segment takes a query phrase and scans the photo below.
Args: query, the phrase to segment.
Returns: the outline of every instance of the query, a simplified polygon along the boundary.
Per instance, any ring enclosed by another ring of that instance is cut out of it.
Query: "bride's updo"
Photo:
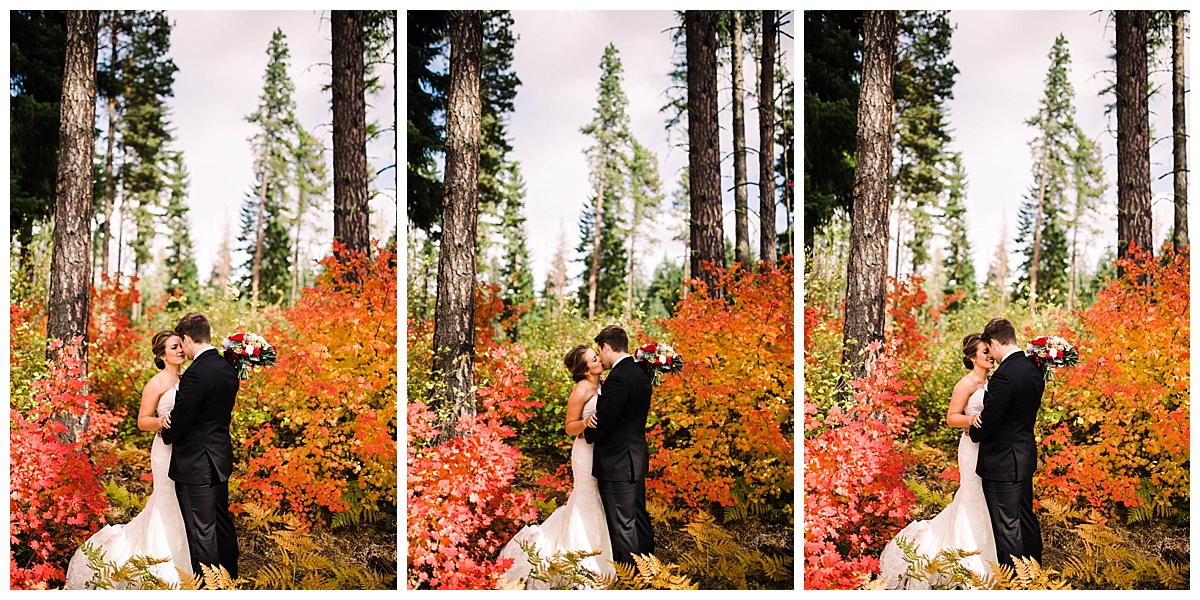
[[[574,381],[578,382],[587,378],[589,371],[586,356],[589,347],[585,345],[578,345],[569,351],[564,358],[564,364],[571,374]]]
[[[161,330],[154,334],[152,338],[152,351],[154,358],[154,364],[160,370],[165,369],[165,363],[162,357],[165,355],[167,341],[172,337],[178,337],[178,334],[173,330]]]
[[[974,370],[974,358],[977,352],[977,346],[982,340],[980,333],[970,333],[962,340],[963,364],[967,370]]]

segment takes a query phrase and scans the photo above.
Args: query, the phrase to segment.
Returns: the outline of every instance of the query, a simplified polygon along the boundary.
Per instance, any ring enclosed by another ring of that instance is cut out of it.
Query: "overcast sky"
[[[951,56],[959,72],[948,109],[953,138],[951,148],[962,152],[968,183],[966,198],[968,226],[978,278],[982,281],[1003,234],[1010,239],[1010,272],[1020,266],[1015,244],[1019,210],[1032,184],[1033,159],[1028,145],[1035,131],[1023,123],[1037,112],[1050,62],[1048,56],[1057,34],[1066,36],[1071,58],[1069,78],[1075,92],[1076,119],[1086,134],[1101,143],[1108,189],[1091,225],[1100,230],[1085,245],[1085,268],[1093,271],[1103,251],[1116,249],[1116,171],[1115,114],[1105,116],[1105,105],[1114,102],[1113,97],[1098,95],[1113,80],[1114,63],[1110,57],[1115,32],[1106,12],[1012,12],[952,11],[949,18],[956,25]],[[1172,170],[1170,138],[1151,147],[1151,173],[1153,196],[1153,233],[1156,246],[1164,240],[1173,224],[1172,177],[1161,177]],[[1150,100],[1151,130],[1154,137],[1169,136],[1171,130],[1170,71],[1154,74],[1155,81],[1163,85],[1162,92]],[[894,261],[895,248],[893,243],[888,257]]]
[[[658,110],[665,104],[674,48],[669,29],[679,24],[672,11],[549,12],[514,11],[514,31],[519,37],[514,54],[514,70],[521,80],[509,126],[513,149],[512,158],[520,162],[527,189],[525,208],[535,286],[540,290],[562,230],[570,255],[571,286],[578,285],[583,266],[574,250],[580,240],[578,221],[592,194],[584,151],[591,139],[578,131],[593,118],[601,72],[598,64],[608,43],[616,45],[624,70],[622,86],[627,96],[632,134],[657,155],[667,208],[688,157],[681,148],[672,148],[664,128],[665,116]],[[672,220],[664,211],[658,223],[644,228],[639,253],[645,256],[643,276],[648,278],[664,257],[682,263],[684,246],[670,241]],[[745,111],[747,145],[758,147],[757,108],[749,101]],[[751,187],[749,199],[752,247],[758,248],[757,187]],[[732,151],[731,111],[722,112],[721,150],[723,157]],[[732,191],[725,191],[725,233],[733,239]],[[730,101],[727,68],[722,70],[719,102],[723,109]],[[780,43],[794,79],[793,40],[785,35]],[[748,52],[744,68],[746,88],[753,89],[755,68]],[[723,190],[732,186],[732,159],[723,161]],[[757,158],[752,153],[747,162],[748,180],[757,182]],[[778,228],[784,228],[784,215],[778,210]],[[793,17],[784,30],[793,34]],[[671,141],[678,144],[679,133]]]
[[[330,30],[327,11],[247,12],[168,11],[173,24],[170,55],[178,66],[173,97],[168,100],[176,147],[182,151],[190,176],[189,204],[195,254],[202,279],[207,279],[226,226],[235,240],[240,226],[240,208],[254,183],[253,162],[249,140],[256,129],[244,119],[258,107],[268,57],[265,51],[276,27],[285,33],[291,57],[289,71],[295,85],[296,114],[301,125],[315,134],[326,145],[329,174],[332,181],[332,147],[330,93],[322,90],[330,81]],[[394,230],[396,218],[395,168],[382,172],[373,185],[383,192],[371,202],[370,229],[372,237],[386,239]],[[368,99],[368,121],[378,121],[381,127],[392,129],[395,70],[381,67],[386,82],[385,93]],[[395,163],[394,134],[390,130],[367,146],[371,174]],[[327,254],[332,236],[332,185],[325,206],[323,235],[312,243],[313,259]],[[245,258],[235,255],[236,265]]]

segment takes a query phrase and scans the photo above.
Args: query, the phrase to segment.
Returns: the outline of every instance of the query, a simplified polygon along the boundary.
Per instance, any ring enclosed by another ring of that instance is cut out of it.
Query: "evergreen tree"
[[[650,319],[669,317],[673,315],[676,306],[682,298],[683,283],[683,269],[681,264],[671,261],[665,255],[663,260],[655,269],[650,283],[645,292],[644,296],[640,301],[640,309]]]
[[[859,95],[861,64],[862,11],[834,10],[821,11],[809,10],[804,12],[805,19],[804,52],[804,101],[805,115],[803,195],[804,248],[807,254],[812,248],[817,231],[830,221],[837,210],[851,212],[856,141],[856,110]]]
[[[905,220],[911,235],[905,244],[908,249],[913,273],[918,275],[930,259],[929,247],[933,233],[933,216],[938,210],[938,201],[944,189],[947,156],[944,149],[951,137],[944,103],[953,97],[953,86],[958,70],[949,57],[953,28],[945,11],[900,11],[898,53],[894,84],[897,109],[897,134],[896,159],[899,165],[896,177],[897,219],[896,275],[899,274],[900,256],[899,245],[904,237]]]
[[[168,197],[165,209],[164,222],[169,240],[164,265],[166,273],[166,291],[177,292],[191,299],[198,287],[198,271],[193,256],[193,246],[190,232],[191,228],[188,216],[188,208],[184,201],[187,196],[189,183],[187,170],[181,152],[172,152],[169,159],[168,182]]]
[[[276,29],[267,48],[269,60],[257,109],[245,119],[258,128],[251,140],[255,163],[256,193],[248,194],[242,213],[242,233],[239,239],[250,258],[245,265],[249,296],[257,302],[263,289],[274,288],[270,295],[274,302],[292,286],[289,280],[291,250],[285,225],[280,220],[288,203],[288,190],[291,180],[290,161],[292,157],[291,140],[294,134],[295,116],[294,85],[287,70],[290,53],[282,29]]]
[[[621,307],[627,292],[625,279],[627,266],[622,237],[621,206],[627,187],[624,165],[630,144],[629,119],[626,110],[628,101],[621,85],[622,66],[616,47],[609,43],[600,62],[601,75],[597,103],[592,121],[581,128],[581,132],[591,137],[594,142],[586,150],[594,193],[590,206],[586,207],[580,221],[581,242],[577,250],[582,253],[585,267],[585,280],[580,289],[580,306],[586,306],[589,319],[600,313]]]
[[[1070,56],[1066,38],[1059,34],[1049,54],[1051,64],[1046,79],[1044,94],[1037,113],[1025,122],[1037,131],[1030,145],[1034,159],[1033,182],[1020,212],[1017,242],[1024,257],[1014,291],[1015,297],[1028,296],[1034,304],[1038,299],[1065,300],[1068,292],[1068,248],[1064,213],[1068,183],[1068,167],[1074,153],[1077,126],[1074,117],[1074,90],[1068,78]]]
[[[786,61],[780,60],[777,80],[781,81],[781,91],[779,104],[776,110],[777,120],[777,134],[775,142],[781,149],[775,164],[775,173],[780,182],[781,195],[786,214],[786,230],[781,236],[781,255],[795,255],[795,240],[794,225],[795,221],[794,182],[795,173],[794,168],[795,149],[794,144],[794,80],[784,65]]]
[[[946,279],[946,284],[942,290],[944,294],[962,293],[964,299],[975,299],[977,290],[974,265],[972,258],[965,217],[966,209],[963,203],[966,187],[966,176],[962,166],[960,154],[956,153],[949,158],[950,168],[947,178],[943,223],[947,233],[947,245],[942,265]],[[958,307],[957,301],[951,308]]]
[[[988,296],[999,299],[1002,308],[1006,303],[1008,297],[1007,288],[1007,283],[1009,275],[1009,248],[1008,225],[1006,220],[1001,223],[999,241],[988,270],[985,284]]]
[[[14,11],[10,13],[10,144],[9,167],[10,172],[9,203],[11,234],[17,243],[14,256],[23,272],[33,259],[28,249],[33,241],[33,226],[49,219],[55,208],[57,158],[58,154],[63,72],[66,42],[66,13],[62,11]]]
[[[525,185],[518,166],[515,162],[509,162],[504,173],[502,190],[505,195],[504,209],[500,226],[501,236],[504,241],[502,263],[498,274],[501,286],[501,296],[504,306],[503,318],[507,320],[513,317],[521,307],[529,305],[534,298],[534,286],[527,245],[526,221],[523,212],[525,193]],[[517,339],[519,325],[513,322],[508,332],[511,339]]]
[[[1078,127],[1075,133],[1075,143],[1071,159],[1071,175],[1074,192],[1074,202],[1072,213],[1066,220],[1066,225],[1071,234],[1069,268],[1069,288],[1067,304],[1068,312],[1074,308],[1077,292],[1082,276],[1077,267],[1079,252],[1081,230],[1084,230],[1088,217],[1095,211],[1107,188],[1099,144],[1085,135]]]
[[[228,216],[222,230],[222,237],[209,279],[209,287],[219,294],[224,295],[226,288],[230,283],[233,272],[232,249],[233,244],[231,238]]]

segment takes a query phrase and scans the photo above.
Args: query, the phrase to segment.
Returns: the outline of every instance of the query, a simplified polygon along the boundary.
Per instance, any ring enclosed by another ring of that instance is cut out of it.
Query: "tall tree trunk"
[[[746,164],[746,149],[744,111],[744,88],[743,65],[744,54],[742,44],[742,12],[734,9],[732,16],[731,61],[732,80],[733,140],[735,227],[735,259],[745,267],[750,265],[748,222],[748,198]]]
[[[594,214],[593,243],[593,248],[588,281],[588,320],[593,319],[595,315],[598,285],[599,256],[601,247],[604,184],[607,171],[607,157],[603,155],[601,163],[601,174],[599,178],[599,182]]]
[[[47,312],[47,338],[68,343],[76,336],[82,336],[84,343],[80,349],[84,376],[87,372],[87,348],[91,267],[92,165],[94,142],[97,43],[99,19],[99,11],[68,11],[59,145],[59,159],[57,167],[53,244]],[[60,417],[67,429],[64,439],[76,440],[87,427],[87,412],[81,415],[65,414]],[[47,349],[47,357],[56,358],[57,350]]]
[[[480,97],[483,15],[482,11],[450,11],[450,71],[445,130],[445,177],[435,316],[433,373],[439,382],[429,403],[440,418],[441,441],[453,437],[461,414],[475,414],[473,387],[477,204],[479,167],[481,101]]]
[[[1153,253],[1149,152],[1148,82],[1146,38],[1147,30],[1147,11],[1118,11],[1116,13],[1117,112],[1118,198],[1117,224],[1118,234],[1118,257],[1128,257],[1131,243],[1148,252]]]
[[[1187,166],[1186,153],[1185,82],[1184,48],[1185,44],[1185,18],[1188,11],[1174,10],[1172,14],[1173,18],[1172,70],[1173,126],[1174,224],[1173,236],[1175,252],[1183,252],[1189,245],[1187,214]]]
[[[760,238],[760,259],[768,265],[773,265],[777,262],[776,251],[777,237],[775,224],[776,220],[774,174],[774,68],[776,48],[776,11],[762,11],[763,34],[759,94],[759,126],[760,140],[759,144]]]
[[[1031,310],[1036,306],[1041,245],[1046,181],[1049,177],[1048,168],[1048,160],[1049,150],[1045,149],[1043,153],[1041,164],[1041,173],[1038,198],[1037,211],[1035,218],[1033,249],[1029,274],[1030,280],[1029,301]]]
[[[897,17],[895,11],[866,11],[864,18],[861,88],[857,111],[857,137],[851,239],[848,267],[843,362],[857,378],[866,374],[867,366],[862,362],[862,351],[872,342],[882,340],[884,332],[887,260],[888,212],[890,206],[888,187],[892,159],[893,97],[892,85],[897,41]]]
[[[264,156],[264,163],[262,167],[257,219],[256,221],[255,248],[251,271],[251,297],[253,302],[257,302],[259,298],[261,275],[261,266],[264,248],[265,218],[265,206],[267,199],[269,170],[266,164],[268,158]]]
[[[116,106],[113,98],[108,98],[106,104],[108,121],[107,140],[107,150],[105,160],[105,182],[104,221],[101,227],[102,257],[99,272],[103,273],[107,272],[109,265],[111,238],[111,226],[116,190],[116,182],[113,169],[114,157],[116,122]],[[110,41],[112,52],[111,63],[114,71],[119,61],[118,50],[118,29],[114,23],[110,27]]]
[[[724,245],[720,181],[716,65],[716,11],[689,11],[685,13],[686,54],[687,68],[689,157],[691,217],[692,272],[708,285],[710,293],[719,294],[716,276],[701,266],[704,261],[724,268]]]
[[[334,160],[334,239],[343,242],[351,250],[363,253],[369,252],[369,219],[365,108],[364,61],[363,53],[364,21],[363,11],[347,11],[333,10],[331,16],[332,50],[332,93]]]

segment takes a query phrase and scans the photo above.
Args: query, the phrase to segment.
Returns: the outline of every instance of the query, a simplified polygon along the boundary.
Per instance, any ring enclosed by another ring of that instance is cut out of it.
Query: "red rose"
[[[256,356],[261,354],[261,349],[258,347],[254,347],[253,350],[253,355]]]
[[[1031,344],[1037,346],[1045,346],[1047,342],[1047,337],[1043,336],[1031,341]]]
[[[229,337],[230,341],[237,342],[242,342],[244,337],[244,333],[239,333]]]
[[[646,353],[652,353],[656,352],[657,347],[656,343],[650,343],[639,349]]]

